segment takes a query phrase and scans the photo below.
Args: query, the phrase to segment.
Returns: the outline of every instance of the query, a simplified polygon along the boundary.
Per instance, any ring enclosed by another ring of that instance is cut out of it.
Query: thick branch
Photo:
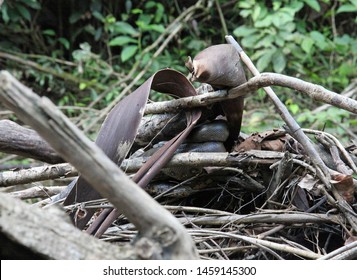
[[[196,258],[197,254],[194,249],[192,241],[185,229],[171,214],[132,181],[92,142],[87,138],[46,98],[39,97],[19,82],[6,71],[0,71],[0,99],[6,107],[14,111],[21,120],[30,125],[67,161],[75,166],[82,175],[103,197],[107,197],[118,210],[126,215],[131,222],[136,225],[142,237],[147,238],[153,242],[157,242],[163,247],[163,252],[155,257],[172,258]]]
[[[230,94],[234,95],[236,90],[238,92],[251,91],[255,91],[260,88],[263,88],[269,86],[278,86],[287,87],[294,90],[301,92],[307,95],[313,99],[317,101],[326,103],[353,113],[357,115],[357,101],[342,95],[336,93],[326,89],[322,86],[307,82],[300,79],[280,74],[272,73],[263,73],[259,75],[252,78],[245,84],[236,88],[230,90]]]
[[[36,167],[29,169],[24,169],[17,171],[5,171],[0,173],[0,187],[4,187],[8,186],[21,184],[25,184],[33,182],[59,178],[64,177],[72,177],[78,175],[78,173],[75,168],[70,165],[66,163],[57,164],[58,165]]]
[[[172,159],[167,163],[166,168],[172,168],[184,166],[187,167],[206,167],[210,166],[223,167],[234,167],[245,168],[249,166],[270,165],[278,161],[283,157],[284,153],[280,152],[256,150],[253,150],[235,155],[231,155],[227,153],[183,153],[174,155]],[[50,179],[55,179],[67,175],[68,177],[77,175],[76,170],[69,164],[59,164],[33,168],[28,170],[12,171],[7,171],[0,173],[0,186],[9,186],[17,184],[22,184]],[[120,168],[127,173],[133,173],[139,170],[148,159],[147,157],[137,157],[139,158],[125,159]],[[294,159],[301,157],[293,155]]]
[[[22,127],[16,123],[9,120],[0,120],[0,152],[20,155],[24,157],[40,160],[52,164],[65,162],[48,143],[39,136],[37,132],[31,129]],[[186,127],[186,118],[181,116],[183,114],[155,114],[157,115],[146,116],[142,118],[133,147],[138,147],[145,146],[154,140],[157,142],[169,139],[176,135]]]
[[[54,164],[63,162],[63,159],[49,146],[47,142],[42,139],[36,132],[30,129],[22,127],[14,122],[7,120],[0,120],[0,151],[7,153],[20,155],[25,157],[29,157],[46,162]]]
[[[133,247],[120,248],[98,240],[82,232],[73,226],[66,215],[61,211],[54,207],[50,209],[46,210],[31,206],[17,199],[10,197],[10,195],[0,193],[0,234],[2,237],[2,244],[0,247],[0,256],[5,259],[10,258],[26,258],[26,252],[30,251],[36,258],[53,259],[132,259],[137,258]],[[14,248],[17,244],[21,246],[14,253]],[[22,251],[24,247],[28,249],[27,251]]]

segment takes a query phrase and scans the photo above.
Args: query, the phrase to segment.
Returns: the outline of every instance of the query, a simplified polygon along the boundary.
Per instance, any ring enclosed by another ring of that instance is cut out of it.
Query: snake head
[[[193,60],[189,57],[185,64],[192,75],[191,80],[209,84],[215,89],[228,89],[242,84],[246,82],[246,78],[244,70],[241,64],[239,53],[237,51],[231,44],[220,44],[211,46],[203,50],[196,55]],[[229,129],[229,136],[225,144],[229,151],[238,138],[240,131],[242,119],[244,103],[244,97],[237,97],[239,98],[229,100],[221,101],[221,107],[226,117]]]
[[[221,44],[217,45],[214,45],[207,48],[198,53],[193,59],[190,57],[186,60],[185,65],[192,75],[191,80],[209,84],[216,88],[227,88],[234,87],[245,82],[246,80],[243,68],[240,62],[240,58],[238,53],[232,45],[228,44]]]
[[[204,83],[209,77],[209,73],[210,72],[206,71],[206,65],[200,60],[194,59],[193,61],[192,59],[189,55],[186,61],[185,60],[185,65],[188,70],[190,71],[191,75],[192,75],[190,79],[192,82],[196,81]]]

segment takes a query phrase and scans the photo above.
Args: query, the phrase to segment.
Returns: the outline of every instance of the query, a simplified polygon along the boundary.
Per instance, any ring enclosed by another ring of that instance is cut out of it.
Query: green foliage
[[[273,1],[270,6],[266,1],[256,0],[248,1],[240,1],[236,4],[241,16],[246,19],[244,24],[236,28],[233,32],[240,40],[241,44],[251,56],[252,61],[256,61],[257,68],[261,71],[273,71],[279,73],[295,74],[300,73],[305,78],[315,83],[321,84],[335,90],[342,90],[356,74],[355,66],[356,60],[356,49],[357,41],[356,36],[346,34],[342,31],[334,33],[335,26],[326,25],[325,21],[343,12],[352,14],[357,8],[355,0],[349,1],[339,1],[341,5],[337,9],[328,1],[323,5],[332,5],[322,14],[319,2],[315,0]],[[325,24],[321,25],[309,18],[316,17]]]

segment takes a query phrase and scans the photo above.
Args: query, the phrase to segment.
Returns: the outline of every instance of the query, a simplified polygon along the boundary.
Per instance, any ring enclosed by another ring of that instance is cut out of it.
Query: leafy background
[[[188,55],[193,56],[202,49],[213,44],[224,43],[225,34],[232,34],[242,46],[260,71],[281,73],[299,78],[318,84],[339,93],[352,84],[356,76],[357,41],[356,37],[357,9],[357,0],[295,0],[269,1],[255,0],[233,1],[226,0],[196,1],[121,1],[79,0],[75,1],[31,0],[8,1],[3,2],[0,13],[0,68],[10,71],[38,94],[48,96],[81,128],[90,136],[94,137],[98,128],[90,124],[99,123],[98,113],[101,109],[109,107],[138,86],[158,69],[169,67],[187,73],[183,65]],[[329,130],[347,143],[356,132],[357,120],[345,111],[334,108],[319,110],[320,105],[300,93],[276,87],[276,92],[303,127]],[[262,90],[247,98],[243,131],[248,133],[281,126],[282,122]],[[154,92],[150,97],[157,101],[166,98]],[[2,113],[0,117],[16,119],[14,115]]]

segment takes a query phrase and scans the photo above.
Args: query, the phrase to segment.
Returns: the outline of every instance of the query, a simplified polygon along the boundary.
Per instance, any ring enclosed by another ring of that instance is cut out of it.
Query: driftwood
[[[168,212],[164,209],[132,181],[111,161],[105,156],[103,152],[82,134],[47,98],[40,98],[20,83],[6,71],[0,71],[0,99],[4,105],[16,113],[20,119],[35,129],[66,160],[74,165],[86,180],[90,181],[99,193],[104,197],[108,197],[115,207],[127,216],[137,227],[140,233],[139,242],[146,242],[162,246],[162,251],[151,252],[147,258],[193,258],[197,257],[192,241],[181,224]]]

